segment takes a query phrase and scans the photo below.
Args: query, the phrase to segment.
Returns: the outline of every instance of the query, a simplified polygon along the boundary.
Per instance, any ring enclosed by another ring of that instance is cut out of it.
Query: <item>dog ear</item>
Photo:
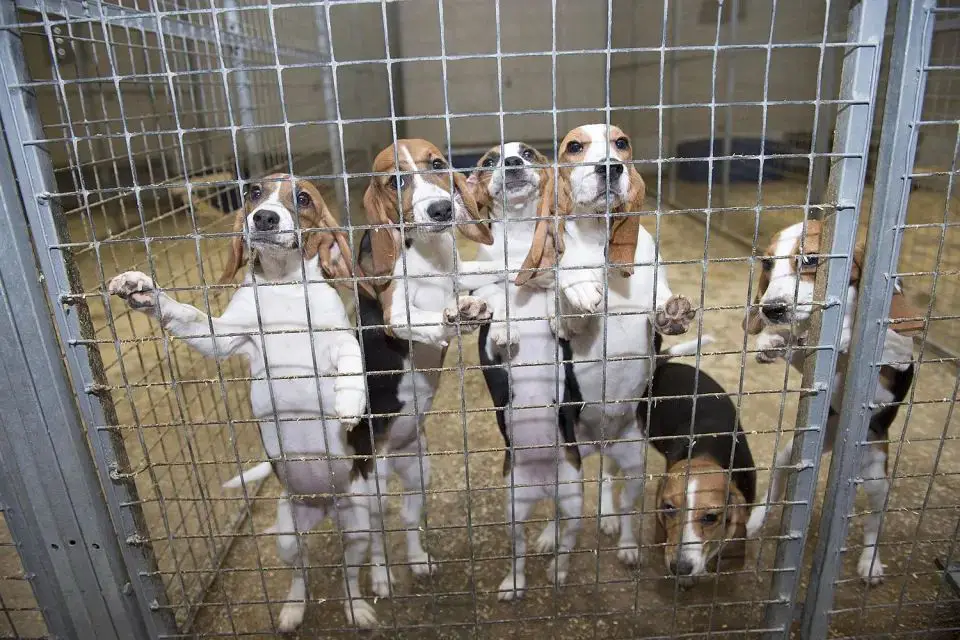
[[[392,275],[399,252],[399,233],[397,229],[386,226],[370,228],[372,262],[371,273],[365,274],[370,276],[381,277]],[[389,203],[382,192],[382,186],[373,178],[364,195],[363,202],[368,221],[372,225],[391,225],[396,224],[388,211]]]
[[[350,288],[350,281],[353,277],[353,258],[347,235],[337,228],[341,225],[332,214],[317,190],[313,195],[315,215],[307,217],[301,216],[301,225],[316,229],[302,234],[304,241],[303,255],[306,261],[318,255],[318,262],[325,277],[333,280],[332,284],[337,287]],[[373,296],[373,291],[369,284],[364,281],[357,284]]]
[[[913,336],[922,333],[926,324],[926,320],[922,311],[916,308],[907,300],[906,296],[898,284],[891,300],[890,313],[891,324],[890,329],[904,336]]]
[[[489,219],[486,214],[482,214],[475,199],[473,191],[468,184],[467,180],[460,171],[453,169],[453,176],[454,184],[462,199],[470,218],[466,223],[459,226],[459,230],[469,239],[482,244],[489,245],[493,243],[493,236],[488,223]]]
[[[559,171],[559,179],[555,179],[553,170],[548,168],[544,172],[546,176],[541,191],[537,222],[535,226],[534,239],[515,282],[518,286],[526,283],[537,275],[537,271],[547,270],[557,264],[564,251],[563,232],[564,234],[563,216],[569,213],[572,208],[572,199],[567,178]]]
[[[656,517],[655,538],[655,544],[660,545],[665,545],[667,541],[667,535],[666,528],[664,524],[664,515],[660,508],[662,500],[662,494],[666,480],[666,476],[661,476],[657,486],[655,502],[655,509],[657,509]]]
[[[739,488],[731,482],[728,493],[726,516],[726,522],[725,537],[722,548],[718,557],[718,565],[722,563],[727,570],[743,566],[746,550],[745,540],[746,536],[746,525],[748,518],[748,512],[745,499]]]
[[[612,216],[610,230],[608,258],[609,264],[618,267],[622,275],[626,277],[631,275],[634,271],[635,255],[640,227],[639,213],[643,207],[645,196],[645,183],[637,170],[631,165],[629,169],[629,175],[630,187],[626,201],[622,207],[618,208],[618,212],[626,215]]]
[[[466,181],[467,188],[473,197],[479,213],[489,218],[488,211],[492,204],[492,198],[487,187],[482,177],[480,168],[476,168],[469,176]]]
[[[217,284],[227,284],[233,281],[236,274],[245,264],[244,248],[245,242],[243,235],[245,219],[247,214],[248,206],[243,206],[236,214],[233,227],[233,231],[236,235],[231,239],[231,252],[223,272]]]

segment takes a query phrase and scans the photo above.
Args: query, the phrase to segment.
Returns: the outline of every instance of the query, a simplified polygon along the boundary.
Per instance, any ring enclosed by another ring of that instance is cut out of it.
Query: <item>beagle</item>
[[[721,385],[701,369],[684,364],[667,362],[658,365],[654,373],[648,401],[641,402],[637,408],[638,420],[647,424],[647,436],[666,461],[666,472],[659,482],[657,493],[657,544],[664,545],[664,560],[670,572],[677,576],[682,586],[691,586],[694,580],[721,558],[738,560],[741,567],[744,554],[748,508],[756,499],[756,475],[754,462],[734,404]]]
[[[301,624],[306,606],[306,544],[302,537],[330,516],[345,539],[346,576],[345,611],[349,624],[370,628],[378,623],[373,607],[360,598],[359,571],[367,552],[371,527],[368,508],[371,489],[363,458],[349,459],[355,455],[371,454],[367,429],[355,428],[366,408],[366,387],[359,344],[341,300],[329,279],[350,278],[352,258],[347,241],[314,184],[306,180],[278,173],[248,187],[244,207],[237,213],[232,254],[221,281],[229,283],[244,264],[245,247],[249,245],[251,268],[221,316],[212,317],[163,293],[145,273],[125,272],[109,281],[109,293],[121,297],[133,309],[155,316],[165,330],[205,356],[223,359],[236,355],[246,356],[250,366],[252,412],[260,422],[260,435],[270,463],[258,466],[227,484],[235,487],[262,475],[265,468],[275,471],[283,487],[272,532],[276,534],[279,557],[288,565],[297,569],[277,623],[281,632],[291,632]]]
[[[392,471],[398,475],[404,490],[401,515],[406,527],[407,557],[415,576],[432,574],[437,567],[421,544],[420,533],[424,492],[429,482],[430,464],[423,426],[423,415],[430,411],[449,341],[489,320],[491,314],[482,298],[457,295],[456,266],[459,262],[454,228],[458,226],[467,237],[487,245],[493,240],[463,175],[452,169],[440,151],[426,140],[407,139],[386,148],[375,157],[372,176],[363,201],[372,228],[362,236],[358,263],[365,274],[375,279],[376,297],[361,296],[357,307],[370,395],[370,408],[378,453],[391,455],[377,458],[377,478],[382,492]],[[386,565],[380,499],[374,498],[371,509],[372,539],[372,590],[379,596],[389,596],[392,577]]]
[[[499,600],[508,601],[522,597],[526,587],[525,564],[526,543],[523,524],[540,500],[556,501],[557,512],[563,516],[558,549],[548,568],[548,578],[557,584],[566,582],[570,553],[576,543],[582,512],[582,481],[580,458],[571,425],[557,418],[558,374],[562,385],[564,376],[559,345],[551,325],[555,290],[550,288],[521,287],[502,278],[497,282],[481,285],[474,293],[488,301],[495,321],[479,329],[479,356],[487,386],[496,408],[497,422],[506,447],[503,472],[507,487],[506,514],[512,545],[511,568],[499,587]],[[538,207],[550,175],[549,160],[533,147],[518,141],[489,149],[469,178],[479,206],[490,211],[493,245],[480,247],[472,274],[463,278],[478,283],[480,270],[517,273],[533,241]],[[554,527],[538,540],[537,552],[546,553],[554,550]],[[504,321],[509,308],[509,333]]]
[[[802,346],[814,303],[814,282],[821,249],[821,223],[817,220],[807,220],[784,229],[775,235],[765,254],[754,302],[744,322],[744,329],[757,337],[757,361],[767,363],[786,355],[787,346]],[[889,483],[887,478],[888,432],[912,384],[914,375],[912,335],[923,330],[924,323],[919,312],[912,309],[898,285],[891,301],[891,323],[886,333],[879,378],[868,435],[870,446],[863,458],[860,473],[871,510],[864,523],[864,546],[858,562],[858,574],[868,585],[882,583],[883,571],[877,540]],[[855,247],[839,348],[840,353],[833,388],[824,452],[830,451],[835,438],[842,387],[864,252],[863,244]],[[762,527],[770,504],[781,499],[793,445],[792,439],[777,453],[766,499],[752,511],[747,527],[748,536],[755,536]],[[799,348],[792,351],[791,364],[802,372],[806,350]]]
[[[643,488],[644,458],[643,433],[636,417],[636,404],[644,395],[653,367],[654,350],[650,339],[651,329],[667,336],[685,332],[696,314],[687,298],[671,293],[664,266],[658,264],[656,242],[639,222],[646,187],[633,165],[630,140],[619,128],[590,124],[570,131],[561,143],[557,179],[549,181],[540,208],[533,242],[516,282],[522,285],[557,264],[556,285],[560,290],[561,312],[588,315],[562,318],[569,340],[561,342],[565,372],[562,415],[574,425],[581,456],[600,453],[615,463],[625,477],[618,510],[614,505],[611,475],[604,472],[601,495],[601,529],[611,535],[619,531],[618,558],[630,566],[638,561],[638,548],[633,526],[633,508]]]

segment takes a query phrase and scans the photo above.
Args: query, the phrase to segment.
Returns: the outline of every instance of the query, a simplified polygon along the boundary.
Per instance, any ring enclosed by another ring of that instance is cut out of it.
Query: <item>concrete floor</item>
[[[668,577],[653,543],[653,514],[641,515],[642,567],[633,571],[621,567],[615,556],[615,541],[599,533],[595,518],[585,521],[567,586],[555,591],[545,578],[546,558],[533,558],[528,564],[528,594],[521,603],[499,604],[495,591],[507,568],[508,544],[503,510],[502,445],[479,370],[467,370],[462,389],[455,373],[445,374],[427,429],[433,474],[426,510],[425,539],[442,566],[434,579],[416,581],[403,565],[402,532],[390,534],[389,561],[398,563],[394,598],[375,604],[384,627],[374,637],[447,638],[509,638],[548,634],[572,638],[703,637],[737,637],[762,628],[763,605],[767,601],[780,515],[774,511],[760,540],[749,543],[746,569],[682,593]],[[101,297],[88,299],[117,410],[161,572],[180,620],[186,620],[192,606],[200,609],[191,632],[203,637],[272,637],[275,618],[289,583],[289,571],[281,567],[272,537],[252,536],[272,523],[278,486],[271,478],[255,500],[220,491],[218,484],[235,473],[238,461],[257,459],[261,455],[246,400],[243,362],[231,362],[221,369],[190,354],[184,347],[162,341],[155,325],[113,303],[111,324]],[[835,637],[862,637],[929,629],[924,638],[954,637],[960,622],[957,600],[942,584],[933,560],[950,552],[960,520],[960,459],[957,420],[950,414],[958,370],[950,363],[927,362],[919,365],[911,411],[902,410],[892,435],[894,482],[881,540],[888,578],[880,588],[863,589],[855,574],[861,529],[854,515],[831,627]],[[749,255],[749,249],[714,233],[706,243],[703,225],[686,216],[662,215],[659,235],[664,260],[691,262],[670,267],[671,288],[698,301],[703,291],[703,330],[719,338],[703,356],[700,365],[732,392],[742,391],[742,417],[765,489],[776,443],[793,429],[800,378],[782,365],[758,365],[749,354],[741,372],[743,306],[747,300],[747,262],[725,260]],[[311,604],[299,638],[354,636],[343,628],[339,543],[326,526],[308,537],[314,569],[310,573]],[[151,243],[157,278],[163,285],[196,286],[199,255],[210,283],[223,259],[224,240],[183,238]],[[96,291],[103,278],[144,262],[144,243],[101,246],[99,257],[90,252],[76,257],[87,291]],[[475,338],[450,348],[447,365],[477,365]],[[253,517],[242,524],[217,575],[209,571],[232,538],[232,520],[249,504]],[[189,233],[191,226],[175,215],[147,230],[150,236]],[[596,512],[596,461],[587,462],[586,515]],[[397,496],[387,499],[387,527],[400,530]],[[202,220],[204,232],[227,230],[226,220]],[[650,482],[638,510],[651,510],[655,482]],[[180,299],[202,304],[201,291],[176,291]],[[647,471],[654,476],[662,471],[662,461],[652,452]],[[9,581],[0,581],[5,608],[11,608]],[[215,312],[230,292],[213,294],[210,306]],[[776,220],[790,223],[790,212],[778,211]],[[16,570],[3,561],[0,574],[13,575]],[[550,511],[542,504],[536,516],[546,518]],[[88,235],[77,226],[75,240]],[[0,615],[0,636],[8,632]],[[114,339],[125,340],[119,352]]]

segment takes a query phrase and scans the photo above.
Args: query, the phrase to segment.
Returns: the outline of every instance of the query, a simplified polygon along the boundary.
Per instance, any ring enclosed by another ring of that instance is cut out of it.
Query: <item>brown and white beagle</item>
[[[224,485],[231,489],[275,472],[283,488],[272,533],[276,535],[279,558],[296,570],[278,620],[278,631],[291,632],[301,624],[306,606],[305,572],[310,563],[300,538],[329,517],[343,534],[345,559],[345,612],[350,625],[373,627],[378,621],[373,607],[360,596],[359,571],[366,558],[370,527],[370,433],[357,425],[366,408],[367,393],[359,344],[342,302],[331,284],[349,284],[352,260],[347,240],[314,184],[294,176],[275,174],[248,185],[244,207],[237,214],[232,254],[221,281],[230,282],[243,265],[247,247],[253,264],[221,316],[215,318],[160,291],[146,273],[128,272],[116,276],[109,284],[109,292],[124,299],[131,308],[155,316],[165,330],[203,355],[219,359],[244,354],[250,366],[252,414],[260,421],[260,436],[269,461],[249,469]]]
[[[359,263],[366,276],[375,276],[376,297],[361,296],[357,309],[369,388],[374,437],[380,444],[377,451],[390,456],[377,458],[377,479],[382,492],[392,471],[399,476],[404,492],[401,516],[407,529],[407,559],[415,576],[432,574],[437,567],[423,547],[420,536],[424,492],[429,483],[430,464],[422,421],[431,408],[448,343],[459,334],[469,333],[491,317],[483,299],[461,294],[456,266],[460,263],[454,232],[456,226],[469,238],[488,245],[493,240],[463,176],[451,168],[441,152],[426,140],[400,140],[378,153],[363,201],[370,225],[379,225],[364,233],[359,249]],[[392,577],[386,566],[379,499],[375,498],[371,510],[373,591],[381,597],[389,596]]]
[[[764,256],[755,299],[744,322],[744,329],[757,336],[758,362],[770,362],[785,356],[787,345],[802,346],[814,304],[814,281],[820,261],[822,228],[819,220],[809,220],[787,227],[775,235]],[[889,483],[887,478],[888,432],[912,384],[914,375],[912,335],[922,331],[924,324],[921,313],[912,309],[898,285],[891,302],[890,323],[886,333],[879,378],[868,436],[871,444],[861,463],[862,486],[868,497],[871,511],[864,523],[864,546],[858,564],[858,573],[867,584],[879,584],[883,578],[883,568],[876,545]],[[830,450],[835,439],[846,359],[852,328],[864,251],[863,244],[858,244],[854,252],[839,349],[840,353],[832,393],[832,405],[827,426],[825,453]],[[748,525],[748,535],[753,536],[761,530],[770,503],[779,500],[784,487],[793,444],[792,439],[777,454],[766,499],[753,510]],[[806,351],[800,347],[792,351],[791,364],[802,372]]]

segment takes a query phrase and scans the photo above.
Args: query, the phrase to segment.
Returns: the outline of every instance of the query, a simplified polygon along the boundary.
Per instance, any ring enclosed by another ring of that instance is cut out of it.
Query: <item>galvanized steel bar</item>
[[[788,477],[769,605],[765,614],[765,627],[772,630],[769,637],[790,637],[796,599],[802,573],[803,553],[811,516],[830,405],[851,266],[868,157],[872,120],[888,2],[884,0],[861,0],[850,7],[847,42],[849,47],[844,60],[840,86],[840,99],[853,101],[838,109],[834,141],[835,161],[830,173],[827,202],[835,211],[825,217],[821,249],[828,247],[831,259],[823,261],[829,268],[819,270],[813,299],[823,301],[822,310],[812,315],[808,344],[820,347],[806,359],[802,387],[811,391],[800,401],[790,466],[797,471]]]
[[[20,33],[10,28],[0,30],[0,75],[5,87],[20,86],[3,92],[0,98],[0,119],[7,136],[14,171],[3,179],[19,181],[23,204],[32,237],[37,246],[36,252],[57,330],[64,340],[63,351],[71,377],[69,383],[63,376],[62,366],[47,371],[52,395],[44,394],[43,408],[48,411],[60,410],[54,425],[63,430],[64,446],[88,427],[90,447],[115,531],[109,539],[97,535],[95,529],[73,540],[94,540],[100,546],[116,543],[115,535],[121,537],[119,547],[140,611],[147,612],[142,622],[151,638],[176,629],[166,605],[166,596],[146,534],[140,502],[133,479],[128,473],[126,451],[117,433],[111,429],[97,430],[96,426],[112,424],[105,412],[110,410],[97,396],[101,387],[90,360],[99,361],[99,351],[94,345],[82,351],[70,341],[86,335],[90,318],[84,302],[69,308],[80,291],[61,250],[46,248],[60,243],[63,227],[60,203],[49,195],[57,190],[51,158],[46,147],[27,144],[41,137],[42,130],[34,91],[23,86],[30,81]],[[74,465],[77,478],[66,476],[67,486],[71,491],[92,491],[83,478],[86,448],[65,450],[58,463]],[[76,517],[93,528],[104,525],[97,516],[102,496],[90,495],[86,503],[75,506]],[[48,355],[36,353],[31,341],[31,359],[39,358],[50,367],[62,358],[55,340]],[[0,21],[9,26],[17,22],[17,9],[13,3],[3,3],[0,7]],[[99,583],[91,572],[90,583],[85,585],[92,609],[101,596],[97,590],[112,582]],[[93,633],[82,637],[99,637],[110,632],[108,627],[95,623]],[[38,328],[49,315],[45,306],[35,314]],[[124,631],[118,638],[142,637],[142,626],[132,632]],[[78,405],[85,424],[80,424],[73,412]],[[36,345],[47,344],[37,335]]]
[[[900,0],[897,11],[873,200],[867,236],[868,251],[861,272],[860,287],[851,339],[837,434],[810,581],[806,596],[802,626],[804,637],[825,637],[828,630],[837,577],[842,565],[841,557],[848,531],[849,517],[857,487],[862,450],[865,446],[877,384],[891,298],[896,284],[896,271],[911,186],[910,174],[914,164],[917,140],[916,122],[920,119],[925,86],[923,69],[929,60],[933,21],[930,12],[936,0]]]

